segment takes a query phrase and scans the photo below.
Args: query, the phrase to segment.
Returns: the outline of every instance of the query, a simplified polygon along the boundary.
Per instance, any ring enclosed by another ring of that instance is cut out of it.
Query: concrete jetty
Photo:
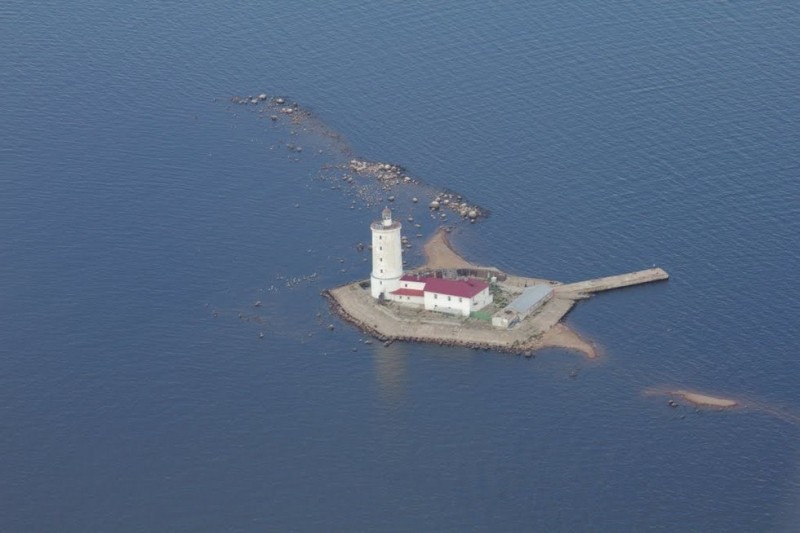
[[[623,274],[564,284],[555,287],[556,294],[564,295],[564,296],[572,294],[586,294],[617,289],[630,286],[654,282],[657,281],[666,280],[670,277],[667,272],[660,268],[656,267],[639,271]]]

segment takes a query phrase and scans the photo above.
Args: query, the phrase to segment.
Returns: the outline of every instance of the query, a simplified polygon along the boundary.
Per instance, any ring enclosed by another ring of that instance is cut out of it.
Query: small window
[[[459,302],[461,303],[463,301],[461,297],[459,297]]]
[[[451,301],[451,297],[449,295],[448,297],[448,301]]]
[[[379,257],[379,261],[382,262],[382,257]]]
[[[379,246],[379,251],[382,251],[382,246]]]
[[[380,273],[383,273],[385,271],[382,269],[380,269]]]
[[[438,299],[438,295],[436,294],[434,294],[434,299]]]

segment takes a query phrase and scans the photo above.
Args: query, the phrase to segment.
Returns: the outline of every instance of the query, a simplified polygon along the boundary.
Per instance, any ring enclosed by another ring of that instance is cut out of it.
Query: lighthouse
[[[371,223],[372,241],[372,260],[371,293],[374,298],[384,296],[400,287],[400,280],[403,275],[401,229],[400,222],[393,220],[391,211],[387,206],[382,212],[381,220]]]

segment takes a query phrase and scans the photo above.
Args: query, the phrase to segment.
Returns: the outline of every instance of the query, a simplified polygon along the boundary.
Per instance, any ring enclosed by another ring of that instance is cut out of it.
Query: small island
[[[393,219],[391,211],[385,208],[381,220],[372,223],[372,274],[369,280],[359,281],[322,292],[338,316],[385,343],[397,341],[424,342],[516,353],[531,356],[534,351],[544,348],[562,348],[579,352],[590,358],[597,357],[597,348],[560,322],[578,301],[590,297],[593,293],[668,279],[668,274],[662,268],[651,268],[635,272],[571,283],[508,274],[493,267],[472,264],[457,254],[450,244],[445,230],[439,229],[424,248],[427,261],[420,267],[409,270],[403,269],[401,223]]]

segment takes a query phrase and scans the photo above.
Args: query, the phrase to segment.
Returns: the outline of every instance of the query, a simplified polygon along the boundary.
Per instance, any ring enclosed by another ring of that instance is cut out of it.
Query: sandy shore
[[[597,350],[593,344],[583,338],[577,333],[561,322],[555,325],[542,336],[539,348],[561,348],[581,353],[590,359],[598,356]]]
[[[477,265],[471,263],[459,255],[453,248],[451,244],[447,233],[443,228],[439,228],[436,232],[424,245],[423,249],[426,259],[426,263],[420,268],[435,269],[482,268]]]

